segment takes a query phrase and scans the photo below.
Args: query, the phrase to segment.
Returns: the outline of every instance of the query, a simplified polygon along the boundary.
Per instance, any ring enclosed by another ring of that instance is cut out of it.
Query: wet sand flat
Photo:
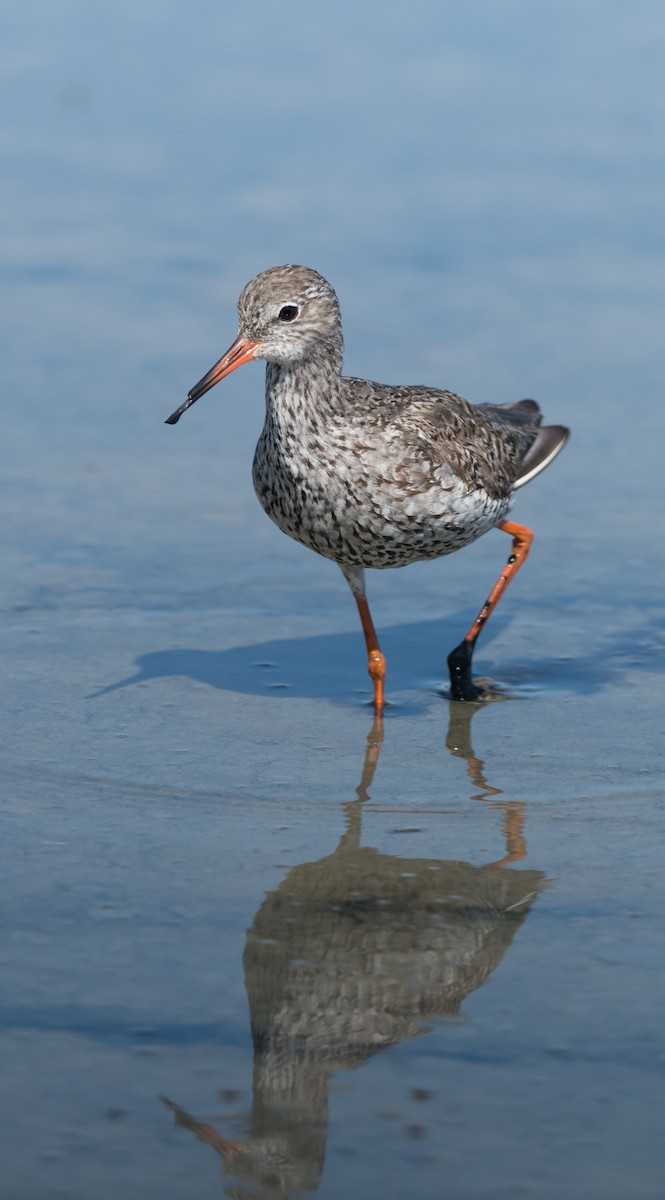
[[[381,30],[361,30],[363,13],[344,4],[337,15],[294,7],[291,24],[260,4],[251,40],[239,13],[137,8],[121,2],[110,17],[73,2],[56,15],[42,2],[8,20],[1,55],[11,118],[1,135],[7,197],[3,457],[0,491],[0,766],[3,780],[1,1193],[8,1200],[233,1196],[536,1200],[659,1200],[663,1193],[663,801],[662,274],[658,262],[663,183],[657,154],[664,19],[649,3],[623,15],[543,4],[537,26],[517,4],[480,6],[443,27],[440,7],[424,3],[408,16],[388,5]],[[497,532],[444,561],[367,575],[371,605],[388,663],[386,719],[375,722],[356,609],[338,570],[282,536],[262,515],[251,488],[251,459],[263,416],[263,372],[257,364],[225,381],[173,430],[163,421],[235,335],[235,297],[248,278],[271,263],[305,261],[330,276],[342,302],[349,374],[448,386],[481,403],[536,395],[549,421],[572,425],[573,438],[558,462],[518,496],[512,515],[535,529],[533,553],[479,640],[474,667],[495,689],[488,704],[450,704],[445,664],[505,561],[509,539]]]

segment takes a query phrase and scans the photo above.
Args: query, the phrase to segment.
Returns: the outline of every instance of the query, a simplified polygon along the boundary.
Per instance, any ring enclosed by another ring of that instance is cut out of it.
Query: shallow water
[[[663,1193],[663,839],[662,273],[664,16],[659,5],[477,4],[458,12],[431,5],[341,6],[332,13],[255,4],[250,18],[212,3],[117,5],[106,14],[74,0],[53,8],[38,0],[2,20],[4,219],[0,245],[4,275],[2,554],[3,981],[0,1034],[6,1084],[2,1106],[4,1196],[11,1198],[294,1196],[404,1197],[660,1198]],[[387,717],[375,724],[354,605],[337,569],[285,539],[263,516],[251,492],[250,463],[263,409],[261,368],[237,372],[172,430],[162,421],[235,336],[235,296],[255,271],[279,261],[305,261],[331,278],[343,304],[349,373],[450,386],[481,402],[536,394],[550,419],[574,427],[565,455],[516,501],[515,516],[537,531],[533,554],[481,638],[475,667],[498,691],[488,705],[451,705],[445,697],[445,662],[505,560],[506,538],[493,534],[450,560],[369,576],[370,598],[389,664]]]

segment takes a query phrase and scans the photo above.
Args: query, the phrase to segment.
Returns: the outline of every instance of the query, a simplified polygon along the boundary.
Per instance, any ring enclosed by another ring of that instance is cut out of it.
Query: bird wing
[[[405,458],[418,458],[420,475],[429,462],[432,473],[446,467],[470,488],[483,488],[492,498],[503,499],[516,487],[522,486],[547,466],[563,447],[569,432],[562,426],[541,427],[542,415],[537,402],[529,399],[505,405],[488,404],[474,405],[458,394],[440,389],[415,386],[390,386],[359,379],[346,379],[347,394],[353,406],[355,421],[379,429],[396,444],[403,447]]]
[[[470,489],[484,489],[492,498],[501,499],[508,495],[520,471],[520,465],[536,437],[540,420],[539,410],[494,406],[476,406],[454,392],[423,388],[391,388],[390,415],[386,414],[388,423],[396,429],[405,447],[409,447],[423,459],[430,461],[439,475],[442,467],[450,471]]]

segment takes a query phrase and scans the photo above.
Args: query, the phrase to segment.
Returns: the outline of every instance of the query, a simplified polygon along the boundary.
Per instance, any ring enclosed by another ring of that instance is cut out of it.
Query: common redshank
[[[536,401],[474,405],[453,392],[421,386],[393,386],[342,375],[343,341],[339,303],[334,289],[316,270],[292,264],[265,270],[246,285],[239,299],[239,335],[228,351],[190,391],[186,400],[165,422],[172,425],[200,397],[233,370],[254,359],[266,360],[266,416],[253,461],[253,484],[262,507],[283,532],[340,566],[356,601],[365,638],[376,712],[383,712],[386,666],[366,597],[364,569],[398,567],[448,554],[474,541],[491,528],[501,529],[514,539],[508,562],[462,642],[448,656],[452,700],[481,700],[485,693],[472,679],[471,666],[475,641],[507,586],[528,555],[533,537],[531,529],[506,519],[514,491],[539,474],[562,449],[570,432],[560,425],[543,426]]]

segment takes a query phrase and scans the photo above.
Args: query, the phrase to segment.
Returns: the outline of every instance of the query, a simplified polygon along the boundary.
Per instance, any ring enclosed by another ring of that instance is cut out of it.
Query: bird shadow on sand
[[[364,645],[358,632],[274,639],[217,651],[175,646],[140,655],[135,661],[136,673],[97,689],[89,698],[94,699],[122,688],[178,676],[224,691],[247,695],[325,699],[335,704],[370,703],[372,692],[366,670]],[[533,644],[525,643],[525,660],[513,659],[495,672],[491,648],[509,622],[498,619],[479,645],[474,660],[475,675],[488,692],[488,698],[522,699],[534,694],[558,691],[589,695],[620,679],[628,669],[656,670],[656,660],[644,644],[644,631],[622,631],[590,639],[584,653],[567,656],[532,656]],[[413,714],[428,708],[434,697],[449,697],[446,655],[458,640],[463,622],[449,619],[403,623],[381,630],[381,643],[388,661],[387,700]]]

